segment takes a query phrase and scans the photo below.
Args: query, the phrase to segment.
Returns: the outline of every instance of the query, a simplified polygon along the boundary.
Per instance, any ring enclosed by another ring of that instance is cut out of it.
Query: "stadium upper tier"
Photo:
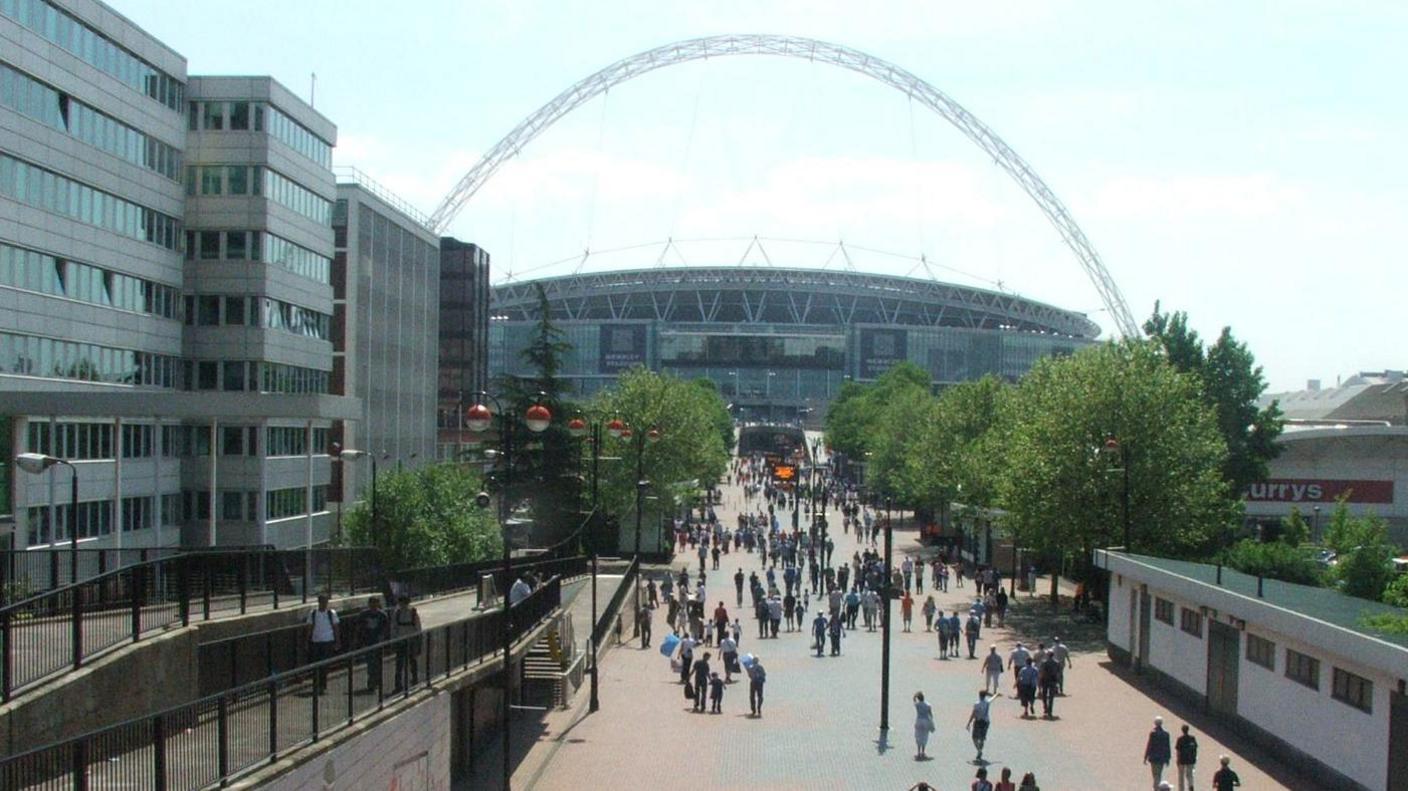
[[[542,285],[549,300],[553,319],[569,321],[657,321],[680,325],[741,324],[788,326],[882,325],[1027,332],[1094,340],[1101,328],[1083,314],[1010,294],[930,280],[850,271],[736,266],[730,267],[638,269],[562,276],[500,284],[492,289],[492,313],[502,321],[535,321],[538,315],[537,283]]]

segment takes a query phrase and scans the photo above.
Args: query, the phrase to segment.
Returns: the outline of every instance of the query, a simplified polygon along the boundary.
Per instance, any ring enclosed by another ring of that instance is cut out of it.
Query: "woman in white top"
[[[916,715],[914,730],[917,749],[916,760],[925,760],[929,757],[926,754],[927,743],[931,735],[936,729],[931,706],[926,703],[922,692],[916,692],[913,699],[915,707]]]

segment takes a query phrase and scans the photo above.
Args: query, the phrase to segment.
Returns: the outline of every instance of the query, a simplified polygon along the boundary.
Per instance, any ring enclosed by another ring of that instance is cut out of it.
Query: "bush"
[[[1360,619],[1359,624],[1362,628],[1389,634],[1408,635],[1408,615],[1403,615],[1391,613],[1382,613],[1374,615],[1365,616]]]
[[[1245,539],[1234,544],[1222,554],[1222,563],[1242,572],[1298,584],[1321,585],[1321,573],[1318,565],[1308,553],[1297,547],[1278,541],[1264,543],[1251,539]]]
[[[1398,574],[1384,589],[1382,600],[1388,604],[1399,607],[1408,608],[1408,574]]]

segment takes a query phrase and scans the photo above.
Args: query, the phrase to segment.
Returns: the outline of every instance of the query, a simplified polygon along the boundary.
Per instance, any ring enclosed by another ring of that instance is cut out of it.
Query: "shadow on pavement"
[[[1072,653],[1103,652],[1106,647],[1104,622],[1091,623],[1084,614],[1073,612],[1071,598],[1062,596],[1056,610],[1051,609],[1049,596],[1028,598],[1020,594],[1008,607],[1005,625],[1025,644],[1051,643],[1053,636],[1060,636]]]

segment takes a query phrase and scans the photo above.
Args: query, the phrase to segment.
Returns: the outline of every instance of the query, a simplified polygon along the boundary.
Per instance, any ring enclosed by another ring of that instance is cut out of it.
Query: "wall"
[[[451,693],[438,691],[396,716],[362,727],[358,733],[340,738],[335,746],[318,755],[299,755],[300,763],[278,777],[259,781],[258,787],[275,791],[355,789],[359,791],[448,791],[450,784]],[[254,787],[247,782],[235,787]]]
[[[1185,632],[1180,627],[1181,608],[1188,607],[1196,612],[1198,607],[1177,599],[1167,592],[1151,587],[1150,650],[1151,664],[1200,696],[1206,694],[1207,654],[1207,638],[1208,624],[1202,623],[1202,638]],[[1158,598],[1174,601],[1172,625],[1159,620],[1155,615]]]

